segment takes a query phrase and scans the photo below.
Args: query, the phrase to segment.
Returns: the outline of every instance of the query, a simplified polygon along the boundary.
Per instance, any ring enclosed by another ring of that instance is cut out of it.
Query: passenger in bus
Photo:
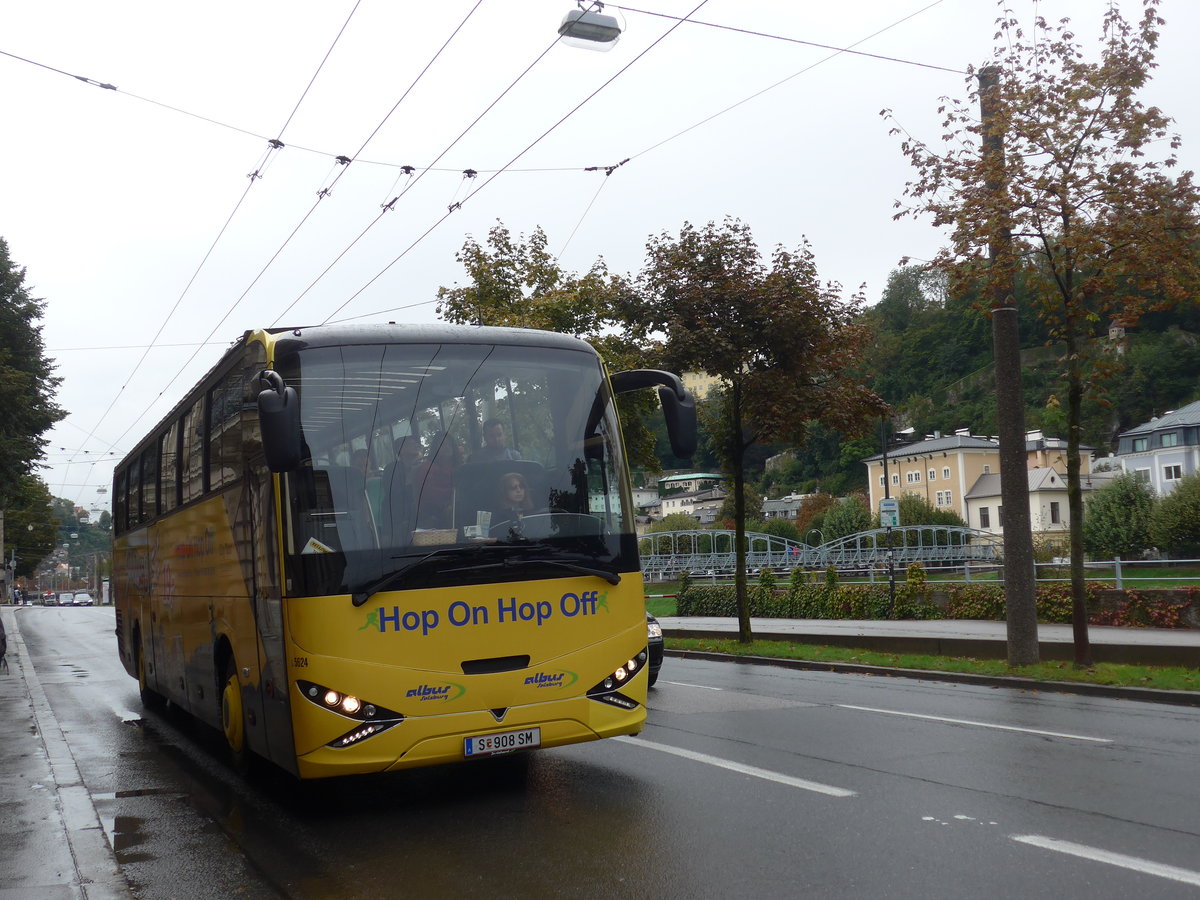
[[[364,477],[368,477],[373,474],[371,470],[370,457],[368,450],[364,449],[358,449],[353,452],[351,462],[351,466],[362,473]]]
[[[419,439],[413,436],[403,437],[397,449],[397,459],[405,476],[406,483],[411,483],[413,474],[422,461],[422,454]]]
[[[514,472],[503,475],[499,484],[500,503],[493,513],[492,522],[519,521],[522,516],[530,514],[535,509],[526,479],[521,473]]]
[[[489,419],[483,424],[484,446],[475,451],[471,457],[471,463],[486,462],[495,462],[521,459],[521,455],[509,446],[504,424],[499,419]]]
[[[442,432],[431,436],[428,452],[425,459],[417,467],[413,476],[413,495],[416,506],[416,528],[421,529],[453,528],[454,472],[463,461],[462,448],[450,437]]]

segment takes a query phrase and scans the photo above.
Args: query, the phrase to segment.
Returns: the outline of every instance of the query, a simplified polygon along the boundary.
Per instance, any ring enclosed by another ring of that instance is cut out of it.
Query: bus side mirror
[[[658,392],[663,410],[672,451],[675,456],[684,459],[689,459],[695,454],[697,443],[697,418],[694,397],[684,388],[682,398],[668,387],[660,386]]]
[[[609,377],[614,392],[618,394],[658,385],[658,393],[663,410],[673,454],[680,458],[691,458],[695,453],[697,442],[697,418],[694,398],[684,386],[678,376],[666,371],[645,369],[621,371]]]
[[[264,453],[269,470],[277,474],[293,470],[299,465],[301,455],[301,434],[298,397],[294,388],[285,385],[281,377],[275,371],[267,370],[260,374],[260,379],[267,387],[258,394],[257,402]]]

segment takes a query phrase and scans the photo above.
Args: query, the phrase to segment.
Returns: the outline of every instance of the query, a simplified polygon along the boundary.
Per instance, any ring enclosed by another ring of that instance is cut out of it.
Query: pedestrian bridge
[[[917,525],[864,531],[816,546],[760,532],[746,532],[746,567],[750,573],[768,567],[785,578],[793,568],[867,571],[890,566],[902,568],[919,561],[929,568],[998,563],[1002,556],[1002,539],[996,535],[965,527]],[[670,580],[682,573],[728,575],[735,571],[735,532],[731,530],[692,530],[651,533],[640,536],[639,547],[643,572],[648,580]]]

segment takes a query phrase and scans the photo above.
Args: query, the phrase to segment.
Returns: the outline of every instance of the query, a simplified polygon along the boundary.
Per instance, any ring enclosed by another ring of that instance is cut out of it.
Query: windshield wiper
[[[481,547],[467,547],[456,546],[440,548],[416,559],[385,575],[355,591],[351,592],[352,604],[357,607],[366,603],[373,595],[395,583],[400,577],[409,573],[432,559],[444,555],[462,555],[478,552]]]
[[[498,562],[445,569],[447,573],[454,572],[479,571],[497,568],[517,568],[529,565],[544,565],[566,569],[576,573],[601,577],[614,586],[621,581],[621,576],[615,572],[557,559],[517,557],[519,558],[506,558]]]

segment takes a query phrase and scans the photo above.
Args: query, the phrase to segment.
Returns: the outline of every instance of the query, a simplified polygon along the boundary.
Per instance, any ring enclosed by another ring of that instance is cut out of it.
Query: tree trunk
[[[1009,666],[1035,665],[1039,660],[1036,605],[1036,585],[1030,516],[1017,309],[1011,306],[992,310],[999,441],[1004,562],[1004,585],[1008,641],[1007,648]]]
[[[1072,626],[1074,646],[1074,663],[1076,667],[1090,667],[1092,663],[1089,637],[1083,541],[1084,507],[1081,484],[1081,469],[1080,446],[1082,396],[1083,391],[1082,376],[1072,337],[1067,343],[1068,361],[1067,409],[1068,415],[1067,482],[1068,508],[1070,519],[1070,561],[1072,604]]]
[[[735,592],[739,629],[739,642],[748,644],[752,641],[746,575],[744,462],[745,449],[742,422],[742,398],[740,382],[735,379],[731,386],[730,434],[734,489],[735,537]]]

